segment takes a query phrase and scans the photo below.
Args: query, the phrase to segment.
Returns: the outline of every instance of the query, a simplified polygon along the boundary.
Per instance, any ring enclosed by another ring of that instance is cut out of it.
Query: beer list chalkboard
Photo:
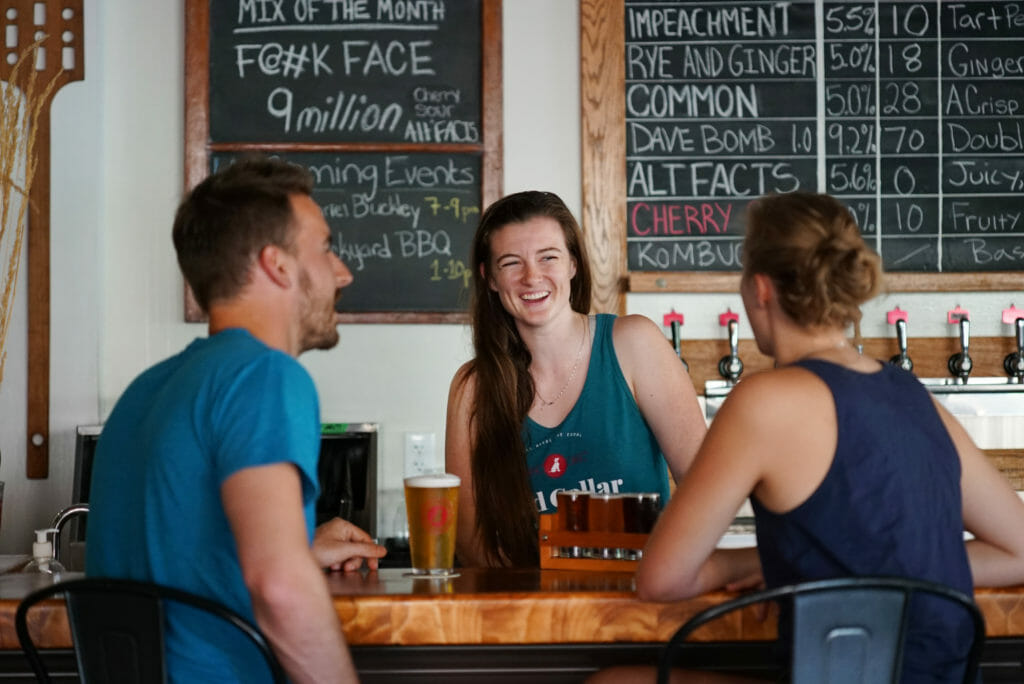
[[[832,193],[851,209],[867,241],[878,251],[888,272],[1019,271],[1024,263],[1024,2],[845,2],[825,0],[814,2],[661,2],[625,0],[625,53],[627,260],[630,271],[740,271],[745,206],[764,193],[808,190]]]
[[[485,34],[500,32],[500,0],[384,0],[318,1],[188,0],[187,132],[188,186],[247,151],[260,151],[309,168],[315,179],[314,197],[321,206],[332,233],[332,246],[353,273],[353,283],[345,289],[338,308],[350,321],[459,321],[467,309],[470,278],[466,266],[470,242],[483,203],[497,197],[500,175],[500,111],[500,41],[484,39]]]

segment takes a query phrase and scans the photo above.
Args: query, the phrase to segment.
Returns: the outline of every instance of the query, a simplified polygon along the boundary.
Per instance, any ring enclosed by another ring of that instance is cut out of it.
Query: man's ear
[[[266,245],[261,249],[257,258],[258,267],[272,282],[283,288],[290,288],[292,280],[289,270],[289,256],[287,252],[277,245]]]

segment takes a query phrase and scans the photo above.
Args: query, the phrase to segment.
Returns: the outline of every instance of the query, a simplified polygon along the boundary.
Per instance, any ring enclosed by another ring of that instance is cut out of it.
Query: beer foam
[[[406,486],[425,488],[445,488],[459,486],[461,481],[457,475],[446,473],[429,473],[403,479]]]

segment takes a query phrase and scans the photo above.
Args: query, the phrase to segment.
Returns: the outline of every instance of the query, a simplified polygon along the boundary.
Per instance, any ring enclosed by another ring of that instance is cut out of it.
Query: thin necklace
[[[847,348],[849,345],[848,340],[844,339],[837,343],[829,346],[821,347],[812,350],[796,358],[792,363],[808,359],[817,355],[840,350]]]
[[[579,363],[581,359],[585,341],[589,336],[589,315],[585,319],[585,328],[584,333],[581,337],[580,345],[569,375],[567,379],[554,399],[550,401],[545,400],[535,389],[536,395],[542,407],[547,407],[555,404],[562,398],[573,379],[577,371]]]

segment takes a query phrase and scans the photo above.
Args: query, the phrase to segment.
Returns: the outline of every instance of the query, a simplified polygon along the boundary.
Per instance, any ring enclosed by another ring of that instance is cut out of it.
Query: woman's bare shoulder
[[[753,411],[768,413],[784,412],[792,414],[805,408],[820,405],[823,400],[830,395],[826,384],[813,373],[800,367],[785,367],[758,371],[743,377],[739,383],[730,390],[727,401],[738,407]]]
[[[666,344],[670,348],[668,339],[651,319],[639,314],[631,314],[614,318],[612,333],[613,341],[617,352],[631,354],[639,354],[650,353],[651,344]]]
[[[467,386],[471,389],[475,387],[476,381],[477,370],[475,358],[464,363],[458,368],[453,376],[451,384],[452,388]]]
[[[656,334],[663,337],[660,332],[657,325],[648,317],[640,314],[626,314],[628,315],[618,316],[614,319],[613,326],[613,332],[617,335],[652,335]]]

